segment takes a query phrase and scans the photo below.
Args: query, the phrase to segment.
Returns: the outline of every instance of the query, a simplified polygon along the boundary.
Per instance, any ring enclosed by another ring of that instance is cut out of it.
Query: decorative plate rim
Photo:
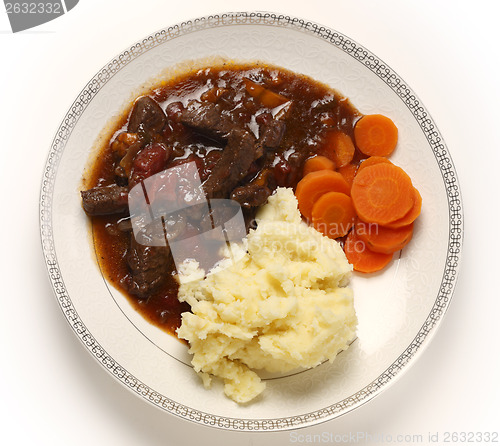
[[[449,305],[453,294],[458,274],[463,236],[463,218],[462,201],[456,171],[443,139],[432,118],[415,94],[390,67],[368,50],[343,34],[323,25],[293,16],[270,12],[229,12],[204,16],[185,21],[157,31],[130,46],[100,69],[79,94],[64,117],[52,142],[45,166],[41,185],[39,213],[42,250],[51,284],[62,311],[76,335],[95,359],[124,386],[155,406],[183,419],[201,424],[226,430],[243,431],[282,431],[306,427],[327,421],[349,412],[367,402],[394,382],[423,349],[434,333]],[[410,344],[389,367],[367,386],[341,401],[315,411],[291,417],[260,419],[232,418],[210,414],[185,406],[155,391],[128,372],[106,352],[88,330],[76,311],[66,289],[55,251],[52,227],[52,201],[59,162],[73,129],[88,105],[101,88],[116,72],[148,50],[175,38],[203,29],[243,24],[260,25],[277,25],[312,35],[328,42],[352,57],[369,69],[397,94],[419,124],[437,161],[447,193],[449,221],[448,247],[445,266],[436,300],[425,321]]]

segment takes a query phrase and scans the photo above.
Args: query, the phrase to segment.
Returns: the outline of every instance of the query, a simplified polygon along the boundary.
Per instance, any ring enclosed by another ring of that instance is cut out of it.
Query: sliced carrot
[[[259,98],[264,92],[266,88],[263,86],[247,78],[244,78],[243,80],[245,84],[245,87],[247,91],[251,96],[255,98]]]
[[[377,253],[368,249],[364,241],[361,240],[356,233],[355,229],[351,230],[346,239],[344,245],[344,251],[348,260],[353,266],[353,270],[365,273],[372,273],[380,270],[389,264],[394,255],[390,254]]]
[[[422,198],[418,190],[414,187],[414,204],[412,208],[401,218],[394,221],[385,225],[389,228],[399,228],[410,224],[414,222],[421,212],[422,204]]]
[[[349,185],[352,186],[353,181],[359,167],[354,164],[350,163],[346,164],[346,165],[339,168],[338,171],[346,180]]]
[[[336,131],[328,131],[325,137],[325,144],[323,150],[326,156],[327,156],[334,161],[337,167],[343,167],[352,161],[355,151],[355,146],[350,136],[340,131],[334,130]]]
[[[350,186],[339,172],[328,170],[321,170],[319,171],[312,172],[302,178],[297,185],[296,191],[295,192],[298,202],[299,209],[304,217],[310,220],[313,206],[316,201],[325,193],[334,191],[344,193],[350,196]]]
[[[337,192],[328,192],[320,197],[314,204],[312,210],[312,223],[313,227],[324,235],[333,239],[345,236],[354,225],[356,218],[356,214],[353,206],[351,197],[343,193]]]
[[[354,206],[358,215],[361,220],[385,225],[401,218],[411,209],[414,204],[414,192],[411,180],[404,170],[399,167],[392,164],[380,163],[365,168],[359,172],[354,179],[351,191]]]
[[[384,115],[376,114],[363,116],[356,124],[354,130],[354,136],[357,147],[364,154],[370,156],[389,156],[396,147],[398,139],[398,129],[392,120]]]
[[[259,100],[262,105],[269,108],[274,108],[284,104],[284,103],[289,102],[289,99],[279,94],[274,92],[263,86],[247,78],[244,78],[245,87],[248,93],[253,97]]]
[[[387,254],[391,254],[400,250],[405,246],[406,246],[413,236],[413,223],[397,228],[389,228],[379,225],[358,221],[356,224],[356,233],[359,238],[366,243],[366,246],[372,251]]]
[[[380,163],[387,163],[392,164],[390,160],[388,158],[381,156],[370,156],[370,157],[362,161],[359,166],[358,170],[360,170],[371,165],[377,164]]]
[[[260,102],[266,107],[270,108],[274,108],[284,104],[290,101],[289,99],[283,96],[268,89],[265,89],[264,93],[259,98]]]
[[[335,170],[335,163],[330,159],[324,156],[316,155],[306,160],[303,171],[304,176],[314,171],[325,170]]]

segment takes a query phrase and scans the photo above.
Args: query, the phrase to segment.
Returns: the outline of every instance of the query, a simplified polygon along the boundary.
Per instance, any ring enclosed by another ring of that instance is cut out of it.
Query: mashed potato
[[[338,242],[325,237],[302,221],[292,189],[279,188],[257,214],[258,229],[250,231],[245,243],[246,251],[239,261],[206,277],[198,271],[192,271],[192,280],[180,284],[179,299],[191,305],[192,313],[183,313],[178,335],[189,342],[194,369],[200,374],[206,387],[210,385],[212,375],[224,379],[226,395],[239,403],[246,403],[261,393],[266,387],[254,370],[263,369],[272,372],[285,372],[301,367],[315,367],[326,359],[333,361],[339,351],[346,349],[355,336],[357,320],[353,304],[352,290],[347,287],[352,270]]]

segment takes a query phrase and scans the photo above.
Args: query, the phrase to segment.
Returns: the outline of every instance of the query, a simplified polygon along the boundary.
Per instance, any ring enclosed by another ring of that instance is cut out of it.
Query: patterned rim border
[[[301,428],[329,420],[351,411],[371,399],[396,378],[416,354],[443,316],[450,302],[457,278],[463,234],[463,215],[459,184],[453,163],[441,135],[429,114],[413,92],[393,70],[365,48],[338,32],[313,22],[291,16],[267,12],[237,12],[205,16],[177,24],[159,31],[134,44],[103,67],[82,90],[64,118],[53,140],[44,170],[40,195],[40,227],[42,247],[49,277],[60,306],[72,329],[96,360],[130,390],[156,406],[176,416],[208,426],[237,431],[277,431]],[[420,126],[437,160],[448,195],[449,215],[450,226],[446,264],[438,294],[433,307],[426,320],[413,340],[401,355],[375,380],[366,387],[340,402],[316,411],[297,416],[273,419],[240,419],[217,416],[184,406],[155,391],[122,368],[100,345],[87,329],[74,308],[61,275],[55,250],[52,229],[52,199],[58,166],[67,141],[80,117],[99,90],[117,71],[148,50],[180,36],[208,28],[243,24],[280,26],[311,34],[330,43],[348,54],[367,67],[390,87],[408,107]]]

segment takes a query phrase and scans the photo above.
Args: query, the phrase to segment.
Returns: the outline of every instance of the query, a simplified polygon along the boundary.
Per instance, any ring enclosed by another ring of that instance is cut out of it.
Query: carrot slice
[[[387,254],[391,254],[400,250],[409,243],[413,235],[413,223],[397,228],[389,228],[379,225],[358,221],[356,224],[356,234],[366,245],[371,251]]]
[[[290,101],[289,99],[279,94],[274,92],[259,84],[247,78],[244,78],[245,87],[248,93],[253,97],[260,101],[260,103],[266,107],[270,108],[274,108],[283,104]]]
[[[325,137],[325,143],[323,151],[328,157],[334,161],[337,167],[343,167],[352,161],[355,151],[355,146],[350,136],[340,131],[328,131]]]
[[[381,270],[391,262],[393,255],[391,254],[376,253],[368,249],[364,241],[361,240],[357,235],[355,229],[351,230],[346,239],[344,245],[344,251],[348,260],[353,266],[353,270],[365,273],[372,273]]]
[[[304,176],[314,171],[325,170],[335,170],[335,163],[330,159],[324,156],[316,155],[306,160],[303,171]]]
[[[414,192],[411,180],[404,170],[399,167],[392,164],[380,163],[365,168],[359,172],[354,179],[351,191],[354,206],[358,215],[361,220],[385,225],[403,217],[411,208],[414,204]]]
[[[414,187],[414,204],[412,208],[401,218],[387,224],[386,227],[391,228],[399,228],[410,224],[414,222],[421,212],[422,204],[422,198],[418,190]]]
[[[299,209],[304,217],[310,220],[313,206],[316,201],[325,193],[334,191],[344,193],[350,196],[350,186],[339,172],[328,170],[321,170],[319,171],[312,172],[302,178],[297,185],[296,191],[295,192],[298,202]]]
[[[354,225],[356,216],[351,197],[343,193],[337,192],[328,192],[320,197],[314,204],[312,211],[312,223],[313,227],[324,235],[333,239],[345,236]]]
[[[398,139],[398,129],[392,120],[384,115],[376,114],[363,116],[356,124],[354,130],[354,136],[357,147],[364,154],[370,156],[389,156],[396,147]]]
[[[253,97],[258,99],[264,92],[266,90],[265,87],[247,78],[244,78],[243,80],[245,84],[245,87],[248,93]]]
[[[268,108],[274,108],[284,104],[290,101],[289,99],[283,96],[268,89],[265,90],[259,99],[262,104],[263,105]]]
[[[338,171],[346,180],[349,185],[352,186],[353,181],[359,167],[354,164],[350,163],[346,164],[346,165],[339,168]]]
[[[368,166],[380,163],[387,163],[392,164],[390,160],[388,158],[381,156],[372,156],[362,161],[359,166],[358,171]]]

